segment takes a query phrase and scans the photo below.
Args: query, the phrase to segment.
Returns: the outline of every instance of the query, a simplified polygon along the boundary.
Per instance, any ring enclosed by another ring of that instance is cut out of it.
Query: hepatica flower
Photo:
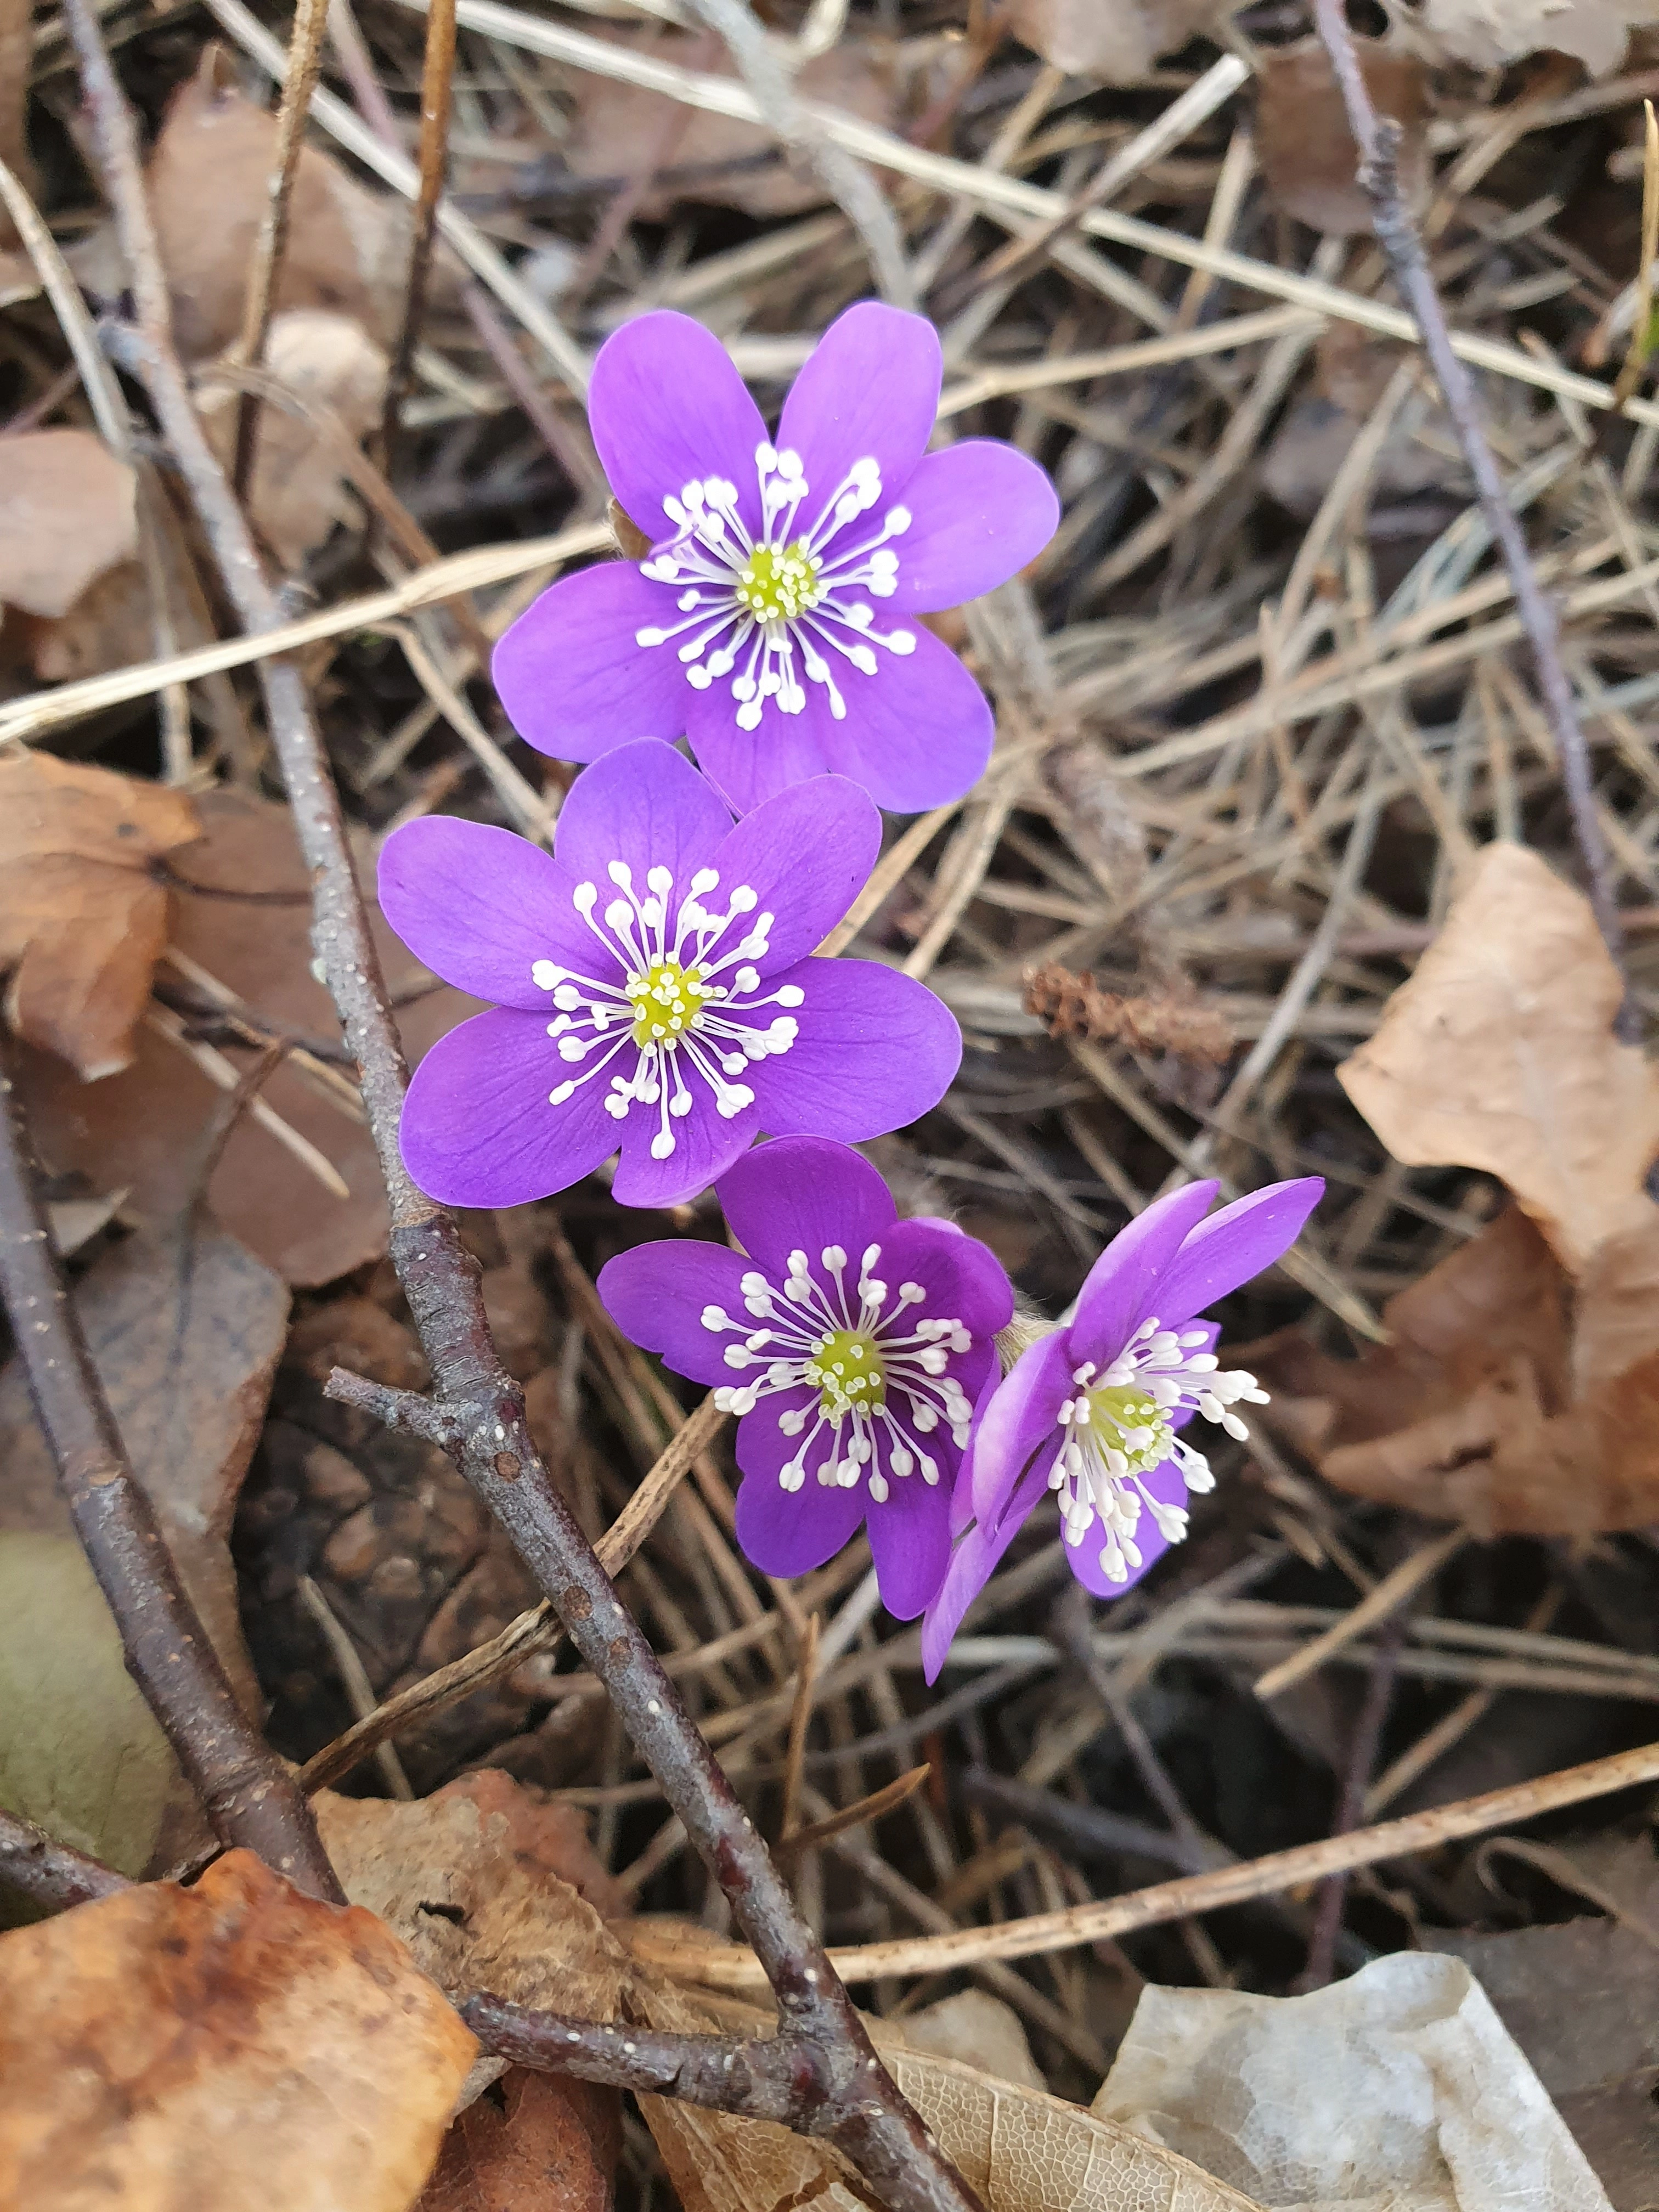
[[[559,817],[552,855],[505,830],[434,817],[396,830],[383,848],[379,886],[385,917],[416,955],[447,981],[496,1004],[451,1031],[424,1057],[411,1083],[400,1132],[404,1160],[416,1183],[437,1199],[463,1206],[508,1206],[566,1188],[620,1149],[613,1191],[628,1206],[667,1206],[696,1195],[731,1164],[761,1130],[864,1139],[904,1124],[938,1102],[956,1071],[962,1048],[955,1019],[927,987],[877,963],[810,957],[864,884],[879,848],[880,818],[867,796],[845,778],[819,777],[770,800],[738,825],[709,784],[669,745],[647,741],[621,749],[578,778]]]
[[[901,1220],[884,1181],[860,1156],[839,1143],[805,1139],[769,1142],[747,1153],[715,1185],[729,1224],[747,1256],[715,1244],[681,1241],[641,1245],[610,1261],[599,1277],[599,1295],[623,1332],[690,1379],[716,1387],[717,1402],[738,1418],[737,1529],[744,1552],[764,1573],[793,1577],[823,1565],[866,1522],[884,1603],[899,1619],[918,1614],[937,1589],[950,1553],[950,1498],[976,1396],[994,1370],[994,1334],[1012,1318],[1012,1288],[989,1249],[944,1221]]]
[[[1191,1183],[1152,1203],[1116,1237],[1091,1269],[1077,1301],[1074,1320],[1031,1345],[976,1415],[972,1441],[952,1504],[955,1525],[973,1524],[957,1547],[922,1632],[927,1680],[935,1680],[958,1623],[1024,1522],[1046,1494],[1054,1493],[1073,1572],[1097,1596],[1119,1595],[1187,1531],[1187,1494],[1209,1492],[1214,1481],[1206,1457],[1177,1433],[1197,1415],[1242,1440],[1249,1432],[1237,1407],[1267,1400],[1249,1372],[1224,1370],[1214,1352],[1218,1328],[1194,1317],[1279,1258],[1294,1242],[1325,1188],[1321,1177],[1273,1184],[1205,1218],[1218,1187],[1212,1181]]]
[[[809,359],[787,399],[774,437],[720,344],[701,324],[672,312],[647,313],[614,334],[596,358],[588,400],[592,435],[617,501],[653,546],[646,560],[600,564],[556,583],[509,629],[494,656],[494,679],[514,723],[531,743],[556,756],[591,761],[629,736],[688,734],[701,765],[741,812],[804,778],[830,770],[854,778],[884,808],[913,812],[960,798],[984,769],[993,737],[989,707],[959,660],[915,617],[981,594],[1018,571],[1054,534],[1059,507],[1045,472],[1010,446],[975,440],[927,455],[941,386],[940,343],[926,319],[867,302],[841,315]]]

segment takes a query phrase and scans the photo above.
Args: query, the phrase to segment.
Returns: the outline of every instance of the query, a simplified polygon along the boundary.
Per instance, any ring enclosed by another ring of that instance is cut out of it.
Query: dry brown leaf
[[[241,94],[223,52],[211,46],[168,108],[145,178],[173,301],[176,337],[185,357],[198,361],[223,350],[240,333],[249,268],[265,210],[276,140],[275,118]],[[321,308],[356,318],[383,344],[395,340],[407,271],[410,220],[403,203],[369,193],[322,151],[307,144],[301,153],[290,204],[289,240],[276,288],[276,309]],[[100,233],[70,254],[78,277],[103,297],[118,293],[125,280],[109,263],[106,234]],[[434,306],[448,306],[455,283],[442,255],[434,270]]]
[[[80,428],[40,429],[0,439],[0,601],[35,617],[62,617],[96,577],[135,554],[136,545],[136,474],[93,434]]]
[[[349,1799],[321,1790],[313,1799],[323,1841],[349,1899],[373,1910],[403,1937],[422,1969],[453,1996],[483,1990],[527,2005],[614,2020],[632,1962],[593,1905],[555,1869],[563,1862],[608,1905],[614,1894],[580,1838],[571,1838],[560,1809],[541,1804],[503,1775],[482,1784],[476,1777],[413,1802]],[[554,1844],[562,1829],[568,1853]]]
[[[865,2025],[902,2090],[991,2212],[1261,2212],[1255,2203],[1175,2154],[1073,2104],[909,2047],[901,2024],[866,2016]],[[857,2178],[833,2149],[767,2123],[738,2119],[659,2098],[639,2100],[686,2212],[856,2211],[863,2195]],[[773,2016],[730,1998],[677,1989],[642,1971],[635,1997],[652,2027],[675,2031],[770,2034],[776,2028]]]
[[[1024,2024],[1011,2005],[985,1990],[969,1987],[895,2021],[909,2049],[970,2065],[983,2074],[1033,2090],[1046,2091],[1047,2084],[1030,2052]]]
[[[1603,1242],[1574,1287],[1532,1225],[1513,1208],[1383,1309],[1394,1342],[1345,1362],[1325,1356],[1298,1329],[1283,1332],[1240,1352],[1273,1394],[1267,1417],[1313,1457],[1328,1480],[1349,1492],[1468,1525],[1475,1534],[1583,1534],[1646,1526],[1659,1519],[1659,1220],[1646,1220]]]
[[[1358,154],[1324,46],[1316,38],[1259,52],[1255,58],[1257,91],[1255,135],[1258,155],[1268,192],[1281,211],[1326,234],[1371,235],[1372,204],[1358,181]],[[1425,70],[1419,58],[1369,38],[1354,40],[1364,77],[1376,108],[1401,125],[1401,174],[1414,200],[1426,184]]]
[[[346,512],[342,488],[343,465],[354,445],[380,421],[389,364],[386,356],[355,320],[339,314],[309,309],[290,311],[272,320],[263,366],[301,403],[304,412],[295,414],[274,399],[260,407],[249,502],[252,519],[283,568],[298,569]],[[222,386],[210,391],[201,410],[210,439],[224,460],[234,451],[240,393]]]
[[[578,176],[623,183],[640,171],[669,170],[672,182],[645,195],[636,210],[648,221],[664,218],[672,206],[687,200],[732,206],[757,216],[778,216],[822,205],[828,195],[811,172],[792,165],[775,131],[766,126],[685,107],[664,94],[585,75],[580,78],[570,135],[561,149],[568,167]],[[913,70],[902,47],[888,41],[848,39],[806,63],[793,79],[799,94],[888,129],[901,128]],[[723,52],[713,60],[702,39],[679,32],[652,33],[643,43],[600,29],[599,35],[648,52],[650,58],[718,75],[735,74]]]
[[[0,2203],[36,2212],[183,2212],[401,2211],[416,2198],[477,2045],[394,1937],[368,1913],[308,1900],[246,1851],[233,1851],[189,1889],[164,1882],[136,1888],[0,1938]]]
[[[208,1225],[186,1243],[131,1237],[106,1253],[76,1284],[74,1304],[139,1486],[149,1495],[184,1582],[251,1716],[262,1713],[262,1698],[241,1644],[236,1583],[228,1546],[237,1498],[258,1437],[286,1331],[289,1299],[283,1281],[228,1236]],[[21,1359],[14,1358],[0,1374],[0,1528],[72,1537],[72,1525],[33,1413]]]
[[[621,2132],[617,2094],[594,2084],[514,2068],[489,2092],[471,2103],[447,2132],[432,2178],[419,2200],[418,2212],[610,2212]]]
[[[1268,446],[1261,467],[1261,482],[1273,498],[1302,520],[1312,520],[1329,490],[1333,480],[1407,353],[1404,348],[1352,325],[1334,325],[1322,335],[1316,349],[1315,385],[1293,402]],[[1444,406],[1420,379],[1395,411],[1369,477],[1372,509],[1435,496],[1421,516],[1421,526],[1433,530],[1468,500],[1468,477]]]
[[[1059,68],[1103,78],[1109,83],[1127,83],[1144,75],[1159,56],[1172,52],[1231,11],[1223,0],[1012,0],[1006,13],[1007,32]]]
[[[33,264],[26,252],[0,248],[0,310],[38,296],[42,288]]]
[[[154,964],[167,937],[167,897],[149,871],[155,860],[200,836],[200,822],[191,802],[177,792],[35,751],[0,761],[0,969],[9,969],[5,1017],[16,1035],[67,1061],[85,1082],[94,1082],[126,1067],[134,1057],[134,1031],[149,991]]]
[[[301,1036],[332,1039],[339,1034],[327,992],[312,974],[308,881],[287,809],[247,794],[219,790],[197,801],[205,836],[177,872],[201,890],[174,890],[170,943],[267,1022]],[[243,1114],[226,1144],[206,1193],[214,1216],[248,1249],[298,1286],[332,1281],[383,1252],[388,1229],[383,1187],[368,1127],[340,1095],[289,1063],[272,1073],[260,1094],[271,1110],[325,1156],[350,1193],[341,1200],[252,1116]],[[192,1193],[206,1136],[226,1095],[174,1044],[148,1026],[140,1030],[134,1065],[110,1080],[88,1088],[43,1054],[21,1054],[20,1081],[40,1154],[50,1170],[80,1172],[94,1188],[127,1188],[130,1213],[159,1224],[174,1219]],[[413,1061],[477,1003],[443,986],[416,999],[398,1013],[404,1044]],[[377,920],[376,937],[394,991],[419,977],[409,954]],[[193,992],[184,975],[164,963],[163,981]],[[361,879],[373,883],[372,857],[359,850]],[[231,1058],[238,1074],[250,1063],[245,1052]]]
[[[1594,76],[1611,74],[1623,61],[1632,29],[1659,20],[1657,0],[1383,0],[1398,27],[1436,61],[1463,62],[1482,69],[1500,68],[1536,52],[1553,51],[1573,57]]]
[[[1390,997],[1376,1035],[1338,1069],[1339,1080],[1390,1152],[1406,1165],[1455,1164],[1486,1170],[1502,1178],[1574,1275],[1606,1237],[1656,1216],[1642,1185],[1659,1146],[1659,1074],[1638,1048],[1617,1042],[1611,1030],[1623,988],[1586,899],[1525,847],[1498,842],[1480,854],[1413,976]]]

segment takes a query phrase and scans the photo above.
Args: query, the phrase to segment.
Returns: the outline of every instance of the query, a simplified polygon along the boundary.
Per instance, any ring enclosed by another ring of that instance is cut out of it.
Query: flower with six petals
[[[689,737],[700,764],[739,812],[826,770],[852,778],[887,810],[920,811],[960,798],[985,769],[993,737],[989,707],[959,659],[915,617],[961,604],[1014,575],[1054,535],[1059,507],[1046,473],[1011,446],[972,440],[927,454],[942,381],[939,339],[926,319],[868,301],[846,311],[826,333],[792,387],[774,437],[719,341],[698,322],[666,310],[645,313],[612,335],[596,358],[589,395],[591,431],[617,501],[651,545],[649,558],[600,564],[557,582],[506,632],[493,659],[494,682],[518,730],[532,744],[557,757],[591,761],[633,736]]]
[[[995,1370],[994,1334],[1012,1316],[1012,1287],[988,1249],[943,1220],[900,1219],[885,1182],[859,1154],[836,1142],[802,1138],[769,1142],[748,1152],[715,1185],[730,1227],[744,1250],[684,1240],[641,1245],[609,1261],[599,1277],[598,1291],[623,1332],[680,1374],[717,1389],[717,1402],[738,1417],[737,1532],[744,1553],[766,1574],[795,1577],[823,1565],[866,1523],[884,1604],[898,1619],[918,1614],[937,1589],[950,1553],[950,1499],[975,1397]]]
[[[445,1036],[416,1068],[405,1105],[400,1141],[409,1173],[432,1196],[459,1206],[500,1206],[527,1202],[568,1187],[620,1149],[614,1194],[627,1206],[664,1206],[696,1195],[764,1131],[864,1139],[905,1124],[936,1103],[955,1074],[962,1046],[954,1018],[927,987],[878,963],[810,957],[864,884],[880,847],[880,817],[866,794],[844,778],[821,776],[772,799],[738,824],[708,782],[667,744],[647,741],[619,749],[578,778],[559,816],[552,855],[503,830],[448,817],[422,818],[395,831],[382,848],[379,893],[386,920],[413,952],[444,980],[495,1004]]]
[[[970,1443],[952,1501],[953,1524],[969,1530],[957,1545],[923,1627],[923,1659],[929,1682],[936,1678],[961,1619],[1043,1495],[1055,1492],[1073,1573],[1097,1596],[1118,1595],[1186,1532],[1185,1498],[1213,1486],[1207,1461],[1176,1433],[1197,1413],[1240,1439],[1249,1433],[1235,1407],[1266,1400],[1250,1374],[1222,1370],[1212,1349],[1219,1330],[1194,1317],[1276,1261],[1294,1242],[1325,1188],[1321,1177],[1273,1184],[1205,1218],[1218,1187],[1212,1181],[1187,1184],[1152,1204],[1109,1244],[1085,1279],[1072,1321],[1032,1344],[976,1408]]]

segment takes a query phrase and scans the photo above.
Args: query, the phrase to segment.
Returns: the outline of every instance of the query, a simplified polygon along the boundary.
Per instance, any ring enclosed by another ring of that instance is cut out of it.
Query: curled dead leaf
[[[90,432],[75,428],[46,428],[0,438],[0,602],[38,617],[63,617],[94,580],[136,552],[136,473]]]
[[[516,2068],[509,2069],[495,2091],[470,2103],[447,2132],[432,2178],[419,2200],[418,2212],[609,2212],[622,2136],[617,2093],[571,2078],[541,2075]]]
[[[250,795],[221,789],[197,801],[204,836],[179,869],[161,981],[191,1009],[230,1005],[269,1028],[325,1042],[339,1034],[327,992],[313,974],[307,878],[287,808]],[[343,1070],[290,1059],[268,1078],[258,1102],[281,1127],[257,1111],[243,1113],[225,1143],[206,1191],[211,1212],[240,1242],[295,1285],[331,1282],[384,1250],[388,1218],[376,1156],[354,1088]],[[153,1007],[138,1032],[132,1065],[106,1082],[88,1087],[43,1054],[22,1054],[18,1077],[43,1163],[53,1172],[80,1172],[94,1188],[127,1188],[129,1215],[157,1225],[176,1218],[194,1192],[209,1130],[250,1056],[232,1040],[193,1054],[184,1020]],[[399,1028],[411,1061],[477,1003],[441,986],[414,998],[399,1012]],[[376,917],[378,939],[394,993],[411,981],[410,957]],[[288,1131],[320,1160],[327,1182],[283,1133]],[[358,859],[363,881],[373,881],[372,858],[363,850]]]
[[[1540,1226],[1569,1273],[1578,1273],[1601,1242],[1651,1214],[1643,1180],[1659,1148],[1659,1070],[1612,1034],[1623,988],[1587,901],[1528,848],[1498,842],[1480,854],[1413,976],[1390,997],[1375,1036],[1338,1068],[1339,1080],[1390,1152],[1406,1165],[1455,1164],[1487,1170],[1500,1177]]]
[[[281,2204],[295,2212],[405,2212],[423,2185],[476,2043],[390,1931],[368,1913],[307,1899],[245,1850],[219,1860],[191,1889],[165,1882],[135,1888],[0,1938],[0,2202],[38,2212],[81,2212],[94,2201],[114,2212],[177,2212],[186,2204],[241,2212]]]
[[[273,398],[260,408],[248,502],[252,520],[283,568],[296,569],[325,538],[345,511],[341,484],[358,441],[380,422],[389,368],[388,357],[356,321],[339,314],[303,308],[275,318],[266,340],[264,372],[292,398],[294,407]],[[211,383],[201,410],[211,442],[227,462],[234,453],[240,392]]]
[[[201,360],[224,349],[240,333],[248,274],[266,206],[276,145],[276,118],[242,94],[223,50],[209,46],[197,70],[169,105],[145,176],[171,295],[177,341],[186,359]],[[356,318],[382,344],[394,342],[407,274],[410,217],[403,203],[369,193],[319,149],[307,144],[301,151],[290,204],[289,235],[274,301],[277,311],[315,307]],[[103,296],[119,292],[125,277],[109,264],[106,233],[95,233],[70,255],[78,276]],[[433,273],[434,308],[451,305],[456,287],[447,258],[440,255]]]
[[[1607,75],[1620,66],[1634,28],[1659,20],[1656,0],[1383,0],[1396,24],[1436,62],[1461,62],[1482,69],[1501,68],[1538,51],[1553,51],[1577,59],[1594,76]]]
[[[181,793],[137,780],[30,751],[0,763],[0,969],[9,969],[5,1017],[16,1035],[67,1061],[87,1083],[114,1074],[134,1057],[134,1033],[149,994],[155,961],[167,939],[167,897],[150,872],[153,862],[200,836],[197,811]]]
[[[1573,1285],[1527,1217],[1513,1207],[1383,1309],[1393,1341],[1350,1361],[1330,1358],[1299,1330],[1288,1330],[1239,1352],[1274,1395],[1267,1417],[1311,1456],[1327,1479],[1348,1492],[1467,1525],[1474,1534],[1583,1534],[1644,1527],[1659,1520],[1659,1212],[1603,1242]]]

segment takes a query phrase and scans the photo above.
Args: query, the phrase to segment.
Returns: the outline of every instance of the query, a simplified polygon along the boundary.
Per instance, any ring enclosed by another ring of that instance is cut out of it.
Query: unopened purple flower
[[[769,1142],[750,1152],[718,1181],[717,1193],[745,1257],[721,1245],[680,1241],[638,1246],[609,1262],[598,1279],[600,1297],[624,1334],[690,1379],[718,1387],[716,1402],[738,1417],[737,1532],[745,1555],[765,1573],[790,1577],[823,1565],[866,1523],[884,1603],[899,1619],[918,1614],[936,1592],[950,1553],[950,1499],[975,1397],[995,1368],[994,1334],[1012,1315],[1012,1288],[988,1248],[941,1220],[900,1220],[887,1184],[861,1157],[841,1144],[805,1138]]]
[[[592,436],[618,502],[653,546],[647,560],[598,565],[555,584],[505,635],[494,658],[494,679],[514,723],[530,743],[555,756],[590,761],[632,736],[689,737],[702,766],[741,812],[799,781],[829,770],[852,777],[884,808],[912,812],[952,801],[973,786],[988,761],[994,726],[986,701],[957,657],[914,617],[970,599],[1014,575],[1053,536],[1059,508],[1047,475],[1011,446],[975,440],[927,455],[942,381],[939,340],[925,319],[867,301],[841,315],[799,373],[773,438],[722,346],[702,325],[669,311],[643,314],[611,337],[596,359],[588,399]]]
[[[1273,1184],[1204,1218],[1218,1188],[1213,1181],[1188,1183],[1152,1204],[1109,1245],[1085,1279],[1072,1322],[1032,1344],[976,1413],[970,1444],[952,1502],[953,1525],[966,1528],[923,1629],[923,1656],[928,1680],[935,1679],[963,1615],[1041,1498],[1055,1492],[1073,1573],[1097,1596],[1119,1595],[1187,1531],[1186,1498],[1214,1485],[1206,1458],[1177,1435],[1196,1413],[1242,1440],[1249,1432],[1236,1407],[1267,1399],[1249,1372],[1223,1370],[1213,1351],[1218,1328],[1194,1316],[1276,1261],[1294,1242],[1325,1188],[1321,1177]]]
[[[497,1003],[446,1035],[419,1065],[404,1109],[400,1140],[410,1174],[431,1195],[460,1206],[509,1206],[566,1188],[621,1148],[613,1192],[627,1206],[663,1206],[691,1198],[725,1170],[762,1130],[863,1139],[900,1127],[938,1103],[956,1072],[962,1046],[955,1019],[927,987],[878,963],[810,957],[865,883],[879,848],[880,818],[867,796],[846,779],[823,776],[772,799],[737,826],[713,787],[669,745],[647,741],[618,750],[578,778],[560,814],[551,856],[506,830],[434,817],[398,829],[383,847],[379,884],[385,917],[418,957],[450,984]]]

